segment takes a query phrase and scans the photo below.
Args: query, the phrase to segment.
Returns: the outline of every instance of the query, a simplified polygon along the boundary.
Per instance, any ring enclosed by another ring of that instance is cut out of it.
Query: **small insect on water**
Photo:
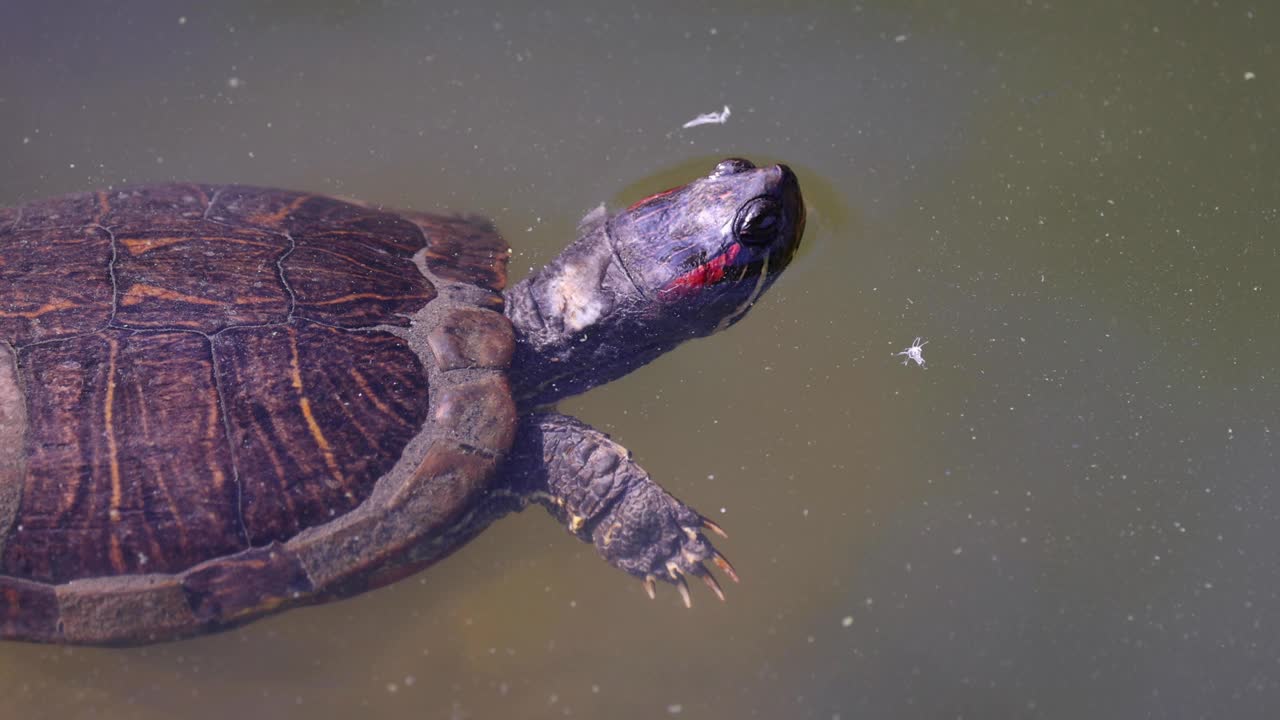
[[[901,352],[895,353],[896,356],[906,356],[902,363],[905,367],[912,361],[916,362],[918,366],[925,367],[925,361],[922,355],[922,349],[928,342],[921,342],[922,338],[916,337],[912,345]]]

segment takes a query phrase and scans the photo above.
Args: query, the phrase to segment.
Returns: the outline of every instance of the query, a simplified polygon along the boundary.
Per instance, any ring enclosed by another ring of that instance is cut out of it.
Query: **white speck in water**
[[[669,704],[667,707],[667,712],[672,715],[677,715],[681,713],[683,709],[682,704]]]
[[[180,16],[178,19],[178,24],[181,25],[185,25],[187,22],[187,18],[184,16]]]
[[[842,619],[841,623],[842,627],[847,628],[852,626],[853,622],[853,615],[847,615]]]
[[[1252,80],[1256,78],[1256,74],[1251,71],[1245,71],[1243,74],[1243,79],[1247,81]]]
[[[386,688],[387,692],[391,694],[398,692],[398,685],[393,682],[391,683],[387,683]]]
[[[894,37],[894,43],[902,43],[907,40],[909,36],[905,34],[900,34]]]
[[[231,76],[233,77],[228,78],[227,83],[228,87],[232,89],[238,89],[244,85],[244,81],[240,78],[236,76]]]
[[[953,549],[952,553],[956,556],[960,555],[963,551],[963,547],[958,546],[957,547]]]
[[[26,145],[30,143],[30,137],[23,137],[22,140],[22,144]]]

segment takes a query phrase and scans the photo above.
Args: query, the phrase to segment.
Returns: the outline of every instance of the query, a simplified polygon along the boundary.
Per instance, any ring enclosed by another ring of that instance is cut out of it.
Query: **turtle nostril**
[[[714,176],[721,176],[738,173],[757,168],[756,166],[748,160],[740,158],[729,158],[719,162],[711,174]]]

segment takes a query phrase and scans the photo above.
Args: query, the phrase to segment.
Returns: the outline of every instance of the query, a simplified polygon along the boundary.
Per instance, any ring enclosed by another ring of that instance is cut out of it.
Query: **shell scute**
[[[285,539],[305,528],[332,520],[359,505],[369,495],[375,482],[394,464],[408,440],[420,429],[430,407],[426,371],[404,340],[386,333],[355,333],[297,320],[276,328],[231,329],[213,339],[220,358],[219,374],[242,491],[243,520],[252,545]],[[332,362],[335,352],[341,353],[341,362]]]
[[[92,332],[107,326],[112,314],[112,287],[108,270],[112,255],[111,233],[98,226],[79,226],[71,228],[0,231],[0,301],[0,339],[18,346]]]
[[[228,623],[242,617],[259,615],[310,593],[313,587],[308,575],[296,556],[279,543],[253,548],[235,555],[206,562],[183,575],[182,586],[187,600],[197,620],[203,623]]]
[[[249,228],[231,228],[201,220],[179,222],[160,230],[132,230],[128,228],[114,229],[116,249],[113,275],[117,292],[116,325],[132,328],[183,328],[211,334],[229,327],[284,322],[291,312],[291,298],[280,280],[279,261],[290,247],[287,238]]]
[[[49,582],[60,582],[92,575],[175,571],[216,553],[233,552],[244,547],[235,512],[237,503],[231,455],[226,444],[208,340],[194,333],[136,333],[115,330],[26,347],[17,355],[27,377],[27,465],[19,507],[2,557],[4,573]]]
[[[25,637],[49,642],[61,639],[58,598],[53,586],[10,576],[0,575],[0,635],[7,637]]]

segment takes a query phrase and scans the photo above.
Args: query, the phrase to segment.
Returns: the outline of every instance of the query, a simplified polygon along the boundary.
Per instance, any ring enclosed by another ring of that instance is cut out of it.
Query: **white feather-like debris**
[[[706,113],[699,115],[686,123],[681,127],[690,128],[707,124],[724,124],[730,116],[731,112],[729,105],[725,105],[722,111]]]

